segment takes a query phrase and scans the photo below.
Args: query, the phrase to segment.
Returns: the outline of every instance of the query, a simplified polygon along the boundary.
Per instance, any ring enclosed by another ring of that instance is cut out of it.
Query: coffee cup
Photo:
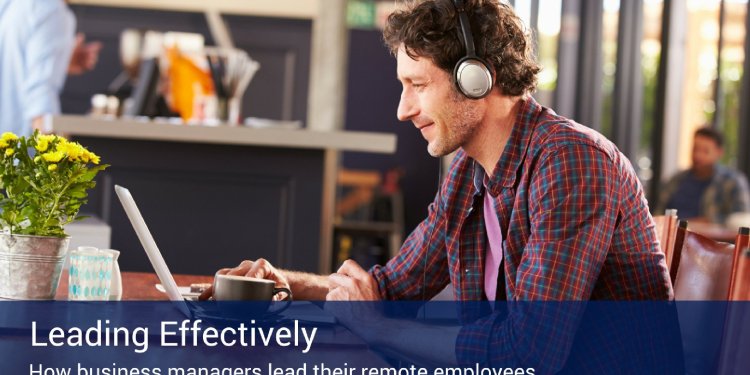
[[[221,275],[217,274],[214,280],[213,293],[214,300],[222,302],[239,301],[253,301],[257,311],[261,313],[278,313],[288,308],[292,301],[292,294],[290,289],[282,287],[276,287],[274,281],[250,277],[233,275]],[[268,311],[269,306],[274,297],[280,293],[286,293],[286,297],[282,306],[272,311]]]

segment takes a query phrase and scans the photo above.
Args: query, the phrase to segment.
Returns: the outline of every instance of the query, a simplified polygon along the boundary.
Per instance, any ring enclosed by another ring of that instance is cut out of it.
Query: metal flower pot
[[[23,300],[49,300],[54,298],[59,282],[64,261],[68,250],[69,238],[0,234],[0,298]]]

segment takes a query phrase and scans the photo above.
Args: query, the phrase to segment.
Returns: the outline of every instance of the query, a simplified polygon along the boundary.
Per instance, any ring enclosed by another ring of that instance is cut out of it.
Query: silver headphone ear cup
[[[484,63],[476,59],[468,58],[459,62],[455,71],[455,77],[458,88],[466,97],[473,99],[478,99],[484,97],[491,91],[493,84],[492,74]]]

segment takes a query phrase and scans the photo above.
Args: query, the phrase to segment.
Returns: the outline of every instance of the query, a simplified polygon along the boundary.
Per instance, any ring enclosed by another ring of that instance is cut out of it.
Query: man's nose
[[[401,96],[397,112],[397,116],[400,121],[406,121],[412,118],[418,114],[418,107],[414,104],[413,96],[404,91]]]

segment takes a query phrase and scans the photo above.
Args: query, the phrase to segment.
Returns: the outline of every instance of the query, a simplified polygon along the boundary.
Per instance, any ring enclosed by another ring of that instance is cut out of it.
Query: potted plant
[[[19,137],[7,131],[0,136],[0,225],[2,229],[0,236],[0,298],[21,299],[52,299],[56,292],[64,259],[67,253],[69,238],[63,229],[66,224],[82,218],[77,216],[80,206],[86,202],[88,189],[95,187],[94,177],[108,165],[99,165],[100,158],[77,143],[55,135],[43,135],[36,132],[30,137]]]

